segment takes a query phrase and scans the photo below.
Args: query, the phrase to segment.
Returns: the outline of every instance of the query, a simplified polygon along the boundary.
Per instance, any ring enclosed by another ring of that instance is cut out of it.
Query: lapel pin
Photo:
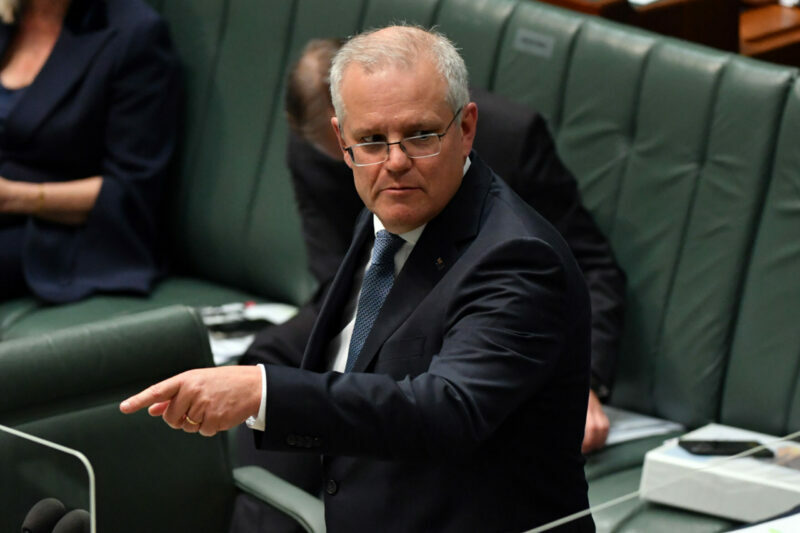
[[[442,258],[440,257],[435,260],[435,265],[437,269],[437,270],[441,270],[444,268],[445,264]]]

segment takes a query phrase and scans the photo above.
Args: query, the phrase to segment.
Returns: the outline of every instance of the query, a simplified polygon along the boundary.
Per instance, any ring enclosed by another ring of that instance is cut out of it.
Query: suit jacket
[[[27,221],[23,258],[24,275],[34,293],[45,300],[61,302],[79,299],[95,291],[122,291],[147,292],[165,267],[158,251],[158,214],[163,183],[176,140],[179,81],[178,65],[164,21],[141,0],[72,0],[63,29],[46,64],[11,111],[0,134],[0,175],[9,179],[35,182],[72,180],[101,174],[103,186],[85,225],[75,227],[52,223],[31,217]],[[16,28],[0,24],[0,51],[5,51]]]
[[[588,507],[581,449],[588,386],[590,314],[587,289],[577,264],[557,231],[519,198],[473,153],[471,166],[454,198],[426,227],[391,290],[364,345],[353,372],[345,374],[326,371],[326,347],[340,330],[355,275],[372,243],[372,218],[367,212],[360,218],[353,242],[325,298],[303,360],[303,369],[267,364],[267,430],[257,438],[262,447],[278,450],[317,450],[324,455],[326,519],[329,531],[521,531]],[[569,527],[577,531],[594,530],[590,518]]]
[[[615,260],[609,244],[581,202],[576,180],[559,159],[545,121],[541,116],[525,107],[480,90],[472,90],[472,96],[480,108],[475,148],[499,176],[558,229],[567,241],[588,283],[592,308],[592,370],[594,378],[607,389],[613,382],[624,312],[625,277]],[[344,163],[330,158],[296,135],[291,135],[287,157],[302,222],[304,238],[311,271],[323,287],[332,279],[350,242],[355,221],[363,206],[353,186],[352,172]],[[260,333],[242,362],[278,362],[298,365],[318,310],[318,300],[307,305],[295,319],[284,325]]]

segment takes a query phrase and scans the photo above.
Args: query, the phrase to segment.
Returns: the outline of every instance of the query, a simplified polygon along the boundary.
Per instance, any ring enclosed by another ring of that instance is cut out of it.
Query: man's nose
[[[406,170],[412,164],[411,160],[400,143],[397,144],[390,144],[388,147],[389,152],[387,161],[384,163],[387,170],[394,172]]]

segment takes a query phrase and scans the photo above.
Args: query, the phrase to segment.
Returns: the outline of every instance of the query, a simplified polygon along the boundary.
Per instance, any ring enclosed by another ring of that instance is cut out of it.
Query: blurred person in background
[[[141,0],[0,0],[0,214],[0,301],[29,294],[47,302],[61,303],[78,300],[95,292],[126,292],[147,294],[165,268],[159,249],[158,216],[162,189],[176,142],[179,92],[179,66],[163,19]]]

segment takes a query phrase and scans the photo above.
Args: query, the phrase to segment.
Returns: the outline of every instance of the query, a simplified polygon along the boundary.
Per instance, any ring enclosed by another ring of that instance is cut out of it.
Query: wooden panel
[[[659,0],[646,5],[634,6],[626,0],[540,0],[546,3],[624,23],[668,36],[679,38],[727,51],[738,52],[739,42],[739,8],[735,1],[729,0]]]
[[[740,18],[740,51],[743,55],[793,66],[800,66],[800,9],[775,5],[769,5],[744,11]]]

